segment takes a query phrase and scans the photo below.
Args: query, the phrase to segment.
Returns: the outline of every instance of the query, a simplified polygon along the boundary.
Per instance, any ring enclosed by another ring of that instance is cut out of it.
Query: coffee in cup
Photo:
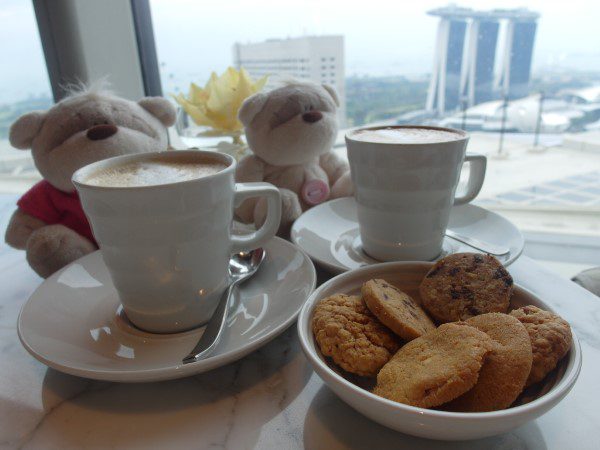
[[[176,160],[160,155],[150,159],[132,162],[97,170],[85,178],[84,183],[95,186],[118,187],[134,187],[159,185],[191,180],[215,174],[228,167],[217,159],[207,157],[203,159],[181,157]]]
[[[352,178],[355,189],[359,227],[363,250],[373,258],[384,261],[401,260],[432,260],[441,253],[444,234],[447,227],[452,206],[467,203],[476,197],[482,187],[485,175],[486,159],[483,155],[465,155],[469,135],[463,131],[437,127],[411,126],[393,126],[368,128],[351,131],[345,134]],[[469,178],[465,194],[454,197],[464,160],[470,164]]]
[[[401,144],[438,143],[459,140],[463,138],[462,135],[453,131],[447,131],[443,129],[408,127],[382,127],[384,128],[363,129],[358,130],[352,134],[352,139],[365,142],[382,143]]]

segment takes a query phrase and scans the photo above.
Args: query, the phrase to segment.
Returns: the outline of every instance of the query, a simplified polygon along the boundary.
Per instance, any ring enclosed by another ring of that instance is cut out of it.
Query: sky
[[[150,0],[159,61],[166,91],[187,85],[192,81],[203,84],[213,70],[221,72],[232,64],[232,45],[236,42],[257,42],[270,38],[281,38],[307,35],[340,34],[345,36],[346,75],[420,75],[430,72],[433,60],[433,51],[438,19],[427,15],[425,11],[449,4],[442,0],[396,1],[372,0],[357,2],[346,0],[235,0],[219,1],[197,0]],[[534,72],[554,69],[600,71],[600,2],[587,0],[463,0],[454,2],[459,6],[483,9],[525,7],[541,14],[534,50]],[[30,0],[0,0],[0,104],[50,91],[32,6]]]

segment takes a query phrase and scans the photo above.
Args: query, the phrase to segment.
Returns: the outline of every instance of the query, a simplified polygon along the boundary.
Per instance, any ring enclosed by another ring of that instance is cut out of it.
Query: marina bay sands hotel
[[[503,98],[514,99],[528,95],[533,48],[539,14],[525,9],[481,11],[451,6],[430,10],[429,15],[440,17],[437,35],[434,64],[426,106],[427,111],[439,114],[455,111],[461,107],[464,102],[469,107],[486,101]]]

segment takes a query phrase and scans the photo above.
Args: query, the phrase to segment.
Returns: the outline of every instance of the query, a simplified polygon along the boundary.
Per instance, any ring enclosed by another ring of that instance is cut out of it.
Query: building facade
[[[521,98],[529,94],[529,84],[536,28],[539,14],[525,9],[480,11],[452,6],[430,10],[429,14],[440,18],[438,29],[433,68],[426,106],[427,110],[441,115],[484,102],[505,97],[509,99]]]
[[[270,39],[261,43],[234,44],[233,51],[234,64],[237,68],[244,67],[253,77],[270,76],[266,88],[274,88],[280,80],[291,77],[303,80],[329,84],[336,88],[340,101],[338,116],[341,128],[345,126],[346,121],[344,41],[343,36],[309,36],[296,38],[278,39]]]

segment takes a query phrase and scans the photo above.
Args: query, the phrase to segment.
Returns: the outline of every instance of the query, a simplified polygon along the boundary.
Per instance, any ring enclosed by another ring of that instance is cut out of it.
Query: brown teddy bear
[[[10,128],[9,139],[12,146],[18,149],[31,149],[35,164],[44,179],[24,194],[17,203],[18,207],[12,216],[6,232],[6,242],[13,247],[26,250],[27,262],[42,277],[47,277],[67,264],[98,248],[71,180],[73,173],[81,167],[106,158],[127,154],[168,150],[167,127],[175,123],[176,113],[174,106],[162,97],[147,97],[135,102],[117,97],[99,87],[75,92],[46,111],[34,111],[21,116]]]

